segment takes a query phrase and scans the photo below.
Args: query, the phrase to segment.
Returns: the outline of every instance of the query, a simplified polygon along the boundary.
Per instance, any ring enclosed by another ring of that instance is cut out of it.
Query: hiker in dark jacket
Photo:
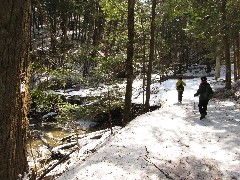
[[[200,114],[201,114],[200,120],[204,118],[207,114],[207,106],[209,101],[212,97],[213,95],[213,91],[209,83],[207,83],[207,79],[204,75],[202,78],[201,76],[201,83],[198,90],[197,89],[197,93],[194,94],[194,98],[195,96],[199,96],[199,103],[198,105]]]
[[[178,92],[178,102],[181,103],[182,103],[182,97],[184,89],[184,86],[186,86],[186,84],[183,80],[182,82],[182,77],[179,77],[179,78],[176,84],[176,88]]]

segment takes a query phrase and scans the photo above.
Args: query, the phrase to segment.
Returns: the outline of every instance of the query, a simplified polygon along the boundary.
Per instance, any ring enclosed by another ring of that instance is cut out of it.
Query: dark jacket
[[[210,84],[205,81],[201,81],[203,82],[201,83],[198,90],[196,91],[198,92],[193,95],[196,96],[200,95],[199,98],[199,100],[209,100],[211,99],[213,95],[213,91],[210,85]]]

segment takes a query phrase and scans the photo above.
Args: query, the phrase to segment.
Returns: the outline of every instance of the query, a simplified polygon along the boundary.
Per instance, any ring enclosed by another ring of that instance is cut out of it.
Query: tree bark
[[[63,11],[61,16],[63,24],[62,22],[62,40],[61,44],[62,42],[62,47],[61,52],[62,50],[62,56],[59,64],[61,65],[59,66],[63,66],[64,65],[67,54],[67,51],[66,46],[68,43],[68,35],[67,33],[69,21],[68,17],[68,13],[65,11]]]
[[[126,87],[125,100],[124,112],[123,119],[123,123],[124,127],[128,122],[130,122],[132,115],[131,111],[132,97],[132,85],[134,77],[133,74],[133,56],[134,50],[133,46],[134,42],[134,12],[135,0],[128,0],[128,41],[127,52],[126,67],[127,83]]]
[[[239,37],[239,33],[237,33],[236,40],[236,64],[237,68],[236,66],[237,72],[237,79],[240,79],[240,46]]]
[[[220,76],[220,71],[221,63],[221,59],[220,55],[217,55],[216,58],[216,62],[215,75],[215,79],[217,80]]]
[[[218,80],[216,79],[220,78],[221,63],[221,59],[222,49],[218,46],[216,46],[215,55],[216,55],[215,60],[216,64],[215,71],[215,79]]]
[[[51,23],[51,30],[50,28],[51,34],[51,44],[52,52],[55,53],[56,53],[57,37],[56,39],[57,35],[57,18],[55,13],[57,12],[53,12]]]
[[[29,31],[30,21],[30,0],[2,0],[0,8],[0,15],[1,19],[0,26],[0,97],[0,143],[1,141],[0,150],[0,179],[5,180],[17,180],[19,174],[23,174],[27,169],[26,144],[26,133],[28,125],[27,115],[29,94],[28,84],[29,80],[29,44],[30,36],[29,38],[30,29]]]
[[[152,14],[151,27],[151,31],[150,48],[149,61],[148,65],[147,78],[146,95],[145,107],[145,111],[149,111],[150,103],[149,104],[150,98],[150,93],[151,79],[152,69],[152,65],[154,57],[154,51],[155,47],[154,49],[155,37],[154,38],[155,34],[155,16],[156,4],[156,0],[153,0],[152,3]]]
[[[233,57],[234,67],[234,81],[237,81],[237,61],[236,50],[236,46],[235,41],[234,39],[233,48],[233,53],[234,53]]]
[[[228,28],[226,16],[226,6],[227,2],[228,1],[224,0],[222,2],[222,15],[223,31],[223,42],[225,58],[226,76],[225,74],[226,79],[226,83],[225,86],[227,89],[231,89],[231,68],[230,51],[230,45],[229,41]]]

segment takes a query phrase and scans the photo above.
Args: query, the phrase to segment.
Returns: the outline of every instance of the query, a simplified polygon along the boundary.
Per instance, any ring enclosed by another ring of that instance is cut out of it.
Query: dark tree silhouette
[[[128,0],[128,40],[127,53],[126,68],[127,82],[125,98],[125,104],[123,121],[123,125],[126,125],[131,119],[131,107],[132,89],[133,77],[134,79],[133,72],[133,56],[134,48],[133,50],[134,36],[134,10],[135,0]]]

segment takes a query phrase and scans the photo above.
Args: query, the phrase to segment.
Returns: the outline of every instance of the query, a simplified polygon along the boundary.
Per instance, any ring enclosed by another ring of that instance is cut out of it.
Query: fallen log
[[[77,149],[74,149],[68,154],[62,157],[58,162],[54,164],[50,167],[49,167],[40,175],[41,176],[37,178],[37,180],[41,180],[50,172],[57,166],[62,163],[69,159],[71,154],[77,150],[79,148],[75,148]],[[37,174],[39,174],[38,172]]]

